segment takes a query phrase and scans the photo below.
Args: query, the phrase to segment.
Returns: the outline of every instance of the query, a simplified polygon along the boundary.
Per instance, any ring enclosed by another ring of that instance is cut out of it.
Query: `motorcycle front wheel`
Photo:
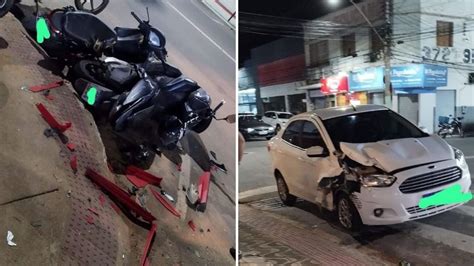
[[[445,129],[440,129],[437,133],[437,135],[441,136],[443,139],[446,138],[447,134],[447,130]]]
[[[95,0],[96,3],[101,1],[101,4],[97,5],[94,2],[94,0],[75,0],[75,5],[78,10],[82,10],[83,11],[92,13],[97,15],[105,9],[109,3],[109,0],[98,0],[100,1]]]
[[[212,117],[208,118],[206,118],[200,121],[197,125],[192,128],[193,131],[197,133],[201,133],[205,131],[210,125],[212,121]]]
[[[10,10],[14,3],[14,0],[0,0],[0,18],[6,15]]]

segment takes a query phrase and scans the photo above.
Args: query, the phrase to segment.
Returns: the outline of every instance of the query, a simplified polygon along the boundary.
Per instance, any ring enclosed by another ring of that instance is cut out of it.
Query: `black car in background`
[[[272,138],[275,134],[275,130],[274,127],[262,121],[261,117],[250,113],[249,114],[245,113],[240,113],[238,118],[239,118],[238,124],[239,128],[239,132],[243,135],[246,140],[253,138],[265,138],[268,140]]]

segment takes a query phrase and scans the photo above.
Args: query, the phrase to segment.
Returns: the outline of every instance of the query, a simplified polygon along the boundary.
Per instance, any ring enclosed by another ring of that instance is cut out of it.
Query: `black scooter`
[[[211,100],[209,96],[196,82],[181,76],[176,78],[164,76],[149,76],[147,70],[154,70],[157,66],[143,65],[136,65],[140,79],[131,90],[122,92],[108,88],[84,79],[78,79],[73,86],[81,99],[89,109],[97,114],[108,114],[107,121],[113,129],[113,133],[135,148],[135,153],[133,161],[140,162],[139,166],[146,169],[151,166],[155,153],[163,149],[170,150],[175,149],[187,130],[191,129],[199,133],[208,128],[217,111],[225,102],[220,103],[215,109],[211,109]]]
[[[65,62],[69,65],[73,65],[79,61],[85,59],[97,59],[104,55],[114,57],[129,62],[133,62],[140,63],[145,61],[149,53],[152,52],[162,60],[166,60],[167,52],[165,47],[166,43],[166,38],[159,30],[151,26],[149,22],[149,16],[147,8],[148,20],[143,21],[134,12],[130,12],[139,24],[137,28],[127,28],[117,27],[113,30],[111,29],[95,15],[85,12],[75,10],[73,7],[65,7],[65,8],[53,10],[43,17],[45,20],[50,34],[50,38],[44,40],[40,45],[48,54],[51,57]],[[32,36],[36,39],[36,27],[35,23],[27,23],[27,29]]]

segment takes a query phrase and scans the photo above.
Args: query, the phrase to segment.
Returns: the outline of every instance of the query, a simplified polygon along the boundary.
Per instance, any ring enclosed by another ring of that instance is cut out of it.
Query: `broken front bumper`
[[[434,194],[442,190],[457,184],[461,185],[461,191],[465,193],[470,191],[471,179],[469,171],[467,167],[461,168],[462,172],[461,178],[455,182],[414,193],[402,193],[399,186],[407,179],[414,176],[430,172],[426,165],[395,174],[397,180],[391,187],[361,187],[360,193],[354,192],[351,197],[360,214],[363,223],[367,225],[384,225],[402,223],[408,221],[427,217],[450,210],[463,204],[463,203],[432,206],[425,208],[421,208],[418,206],[421,199],[425,196]],[[459,167],[454,160],[435,164],[437,169],[443,169],[451,167]],[[374,213],[374,209],[382,209],[383,213],[378,218]]]

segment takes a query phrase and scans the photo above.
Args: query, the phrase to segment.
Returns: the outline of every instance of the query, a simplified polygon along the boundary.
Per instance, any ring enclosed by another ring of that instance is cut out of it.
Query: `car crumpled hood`
[[[388,172],[407,167],[433,162],[454,159],[454,153],[451,148],[446,142],[436,135],[422,138],[411,138],[388,140],[371,143],[365,143],[361,144],[340,142],[341,151],[351,159],[365,166],[376,166]]]

